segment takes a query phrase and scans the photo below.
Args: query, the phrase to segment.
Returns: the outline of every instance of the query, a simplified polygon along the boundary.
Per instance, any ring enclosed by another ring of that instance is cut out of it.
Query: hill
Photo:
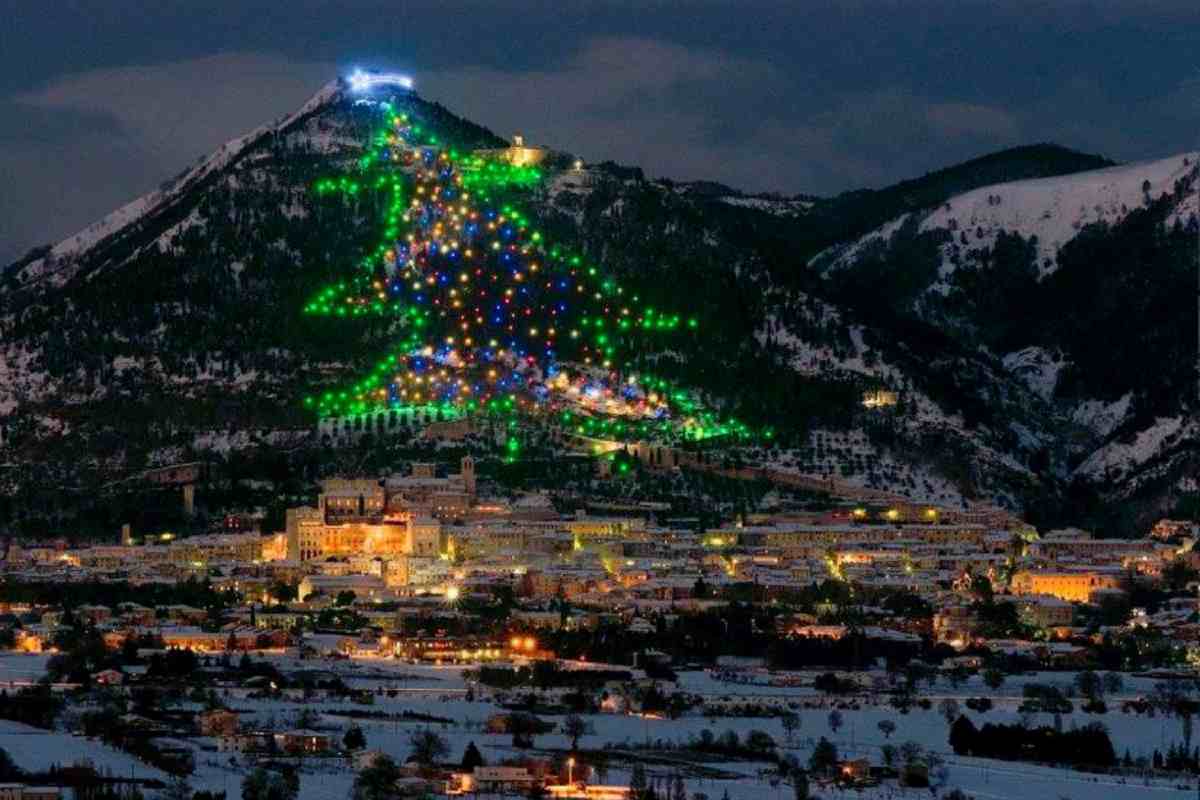
[[[724,459],[765,463],[785,472],[837,476],[848,483],[951,504],[979,500],[1032,510],[1046,521],[1082,514],[1111,530],[1131,527],[1138,515],[1113,512],[1135,496],[1143,508],[1162,508],[1189,490],[1177,477],[1194,450],[1193,408],[1172,398],[1191,370],[1175,328],[1157,332],[1158,308],[1175,310],[1195,214],[1183,190],[1194,175],[1180,157],[1155,168],[1123,168],[1049,144],[1004,151],[891,187],[830,197],[752,197],[723,186],[647,180],[639,169],[607,164],[576,168],[566,154],[550,157],[537,184],[510,190],[534,226],[606,270],[648,307],[679,310],[701,321],[700,333],[640,354],[639,366],[688,389],[715,414],[774,432],[770,441],[711,443]],[[78,503],[47,504],[40,489],[65,486],[86,499],[109,481],[157,464],[203,457],[244,475],[269,473],[279,489],[345,463],[387,465],[409,431],[364,424],[320,426],[301,398],[365,375],[396,340],[397,322],[376,316],[339,319],[303,313],[313,296],[351,271],[379,243],[382,195],[370,187],[333,201],[313,190],[322,181],[356,175],[371,146],[374,109],[336,80],[295,113],[230,142],[192,168],[75,236],[35,251],[6,268],[0,278],[0,447],[8,464],[1,513],[20,529],[38,531],[70,520],[103,528],[113,520]],[[414,93],[379,89],[444,148],[462,152],[507,147],[506,141]],[[1099,338],[1123,354],[1110,364],[1086,342]],[[1097,282],[1085,266],[1101,256],[1114,266]],[[897,393],[895,405],[862,402],[880,389]],[[1076,297],[1088,299],[1088,314],[1063,314]],[[1055,232],[1054,269],[1044,268],[1048,245],[1049,230]],[[1095,197],[1096,209],[1079,218],[1076,203]]]

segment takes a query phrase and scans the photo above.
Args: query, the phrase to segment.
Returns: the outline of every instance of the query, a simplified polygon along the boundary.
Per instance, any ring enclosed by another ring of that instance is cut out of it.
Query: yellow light
[[[457,601],[460,596],[460,588],[452,586],[446,590],[445,595],[446,599],[451,602]]]

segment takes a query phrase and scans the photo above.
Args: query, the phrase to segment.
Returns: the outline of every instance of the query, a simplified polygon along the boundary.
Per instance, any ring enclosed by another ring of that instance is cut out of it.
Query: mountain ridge
[[[386,327],[364,323],[341,329],[300,316],[301,298],[368,244],[369,200],[332,206],[310,197],[313,180],[354,162],[367,127],[353,97],[335,80],[294,113],[228,143],[160,191],[170,195],[75,251],[40,248],[6,268],[0,281],[0,370],[8,390],[0,393],[0,424],[8,457],[45,462],[5,478],[19,493],[39,479],[87,483],[167,460],[209,454],[220,459],[284,443],[290,448],[362,447],[361,433],[320,434],[295,401],[315,381],[355,371],[389,335]],[[1013,369],[997,354],[946,337],[956,330],[924,318],[866,307],[847,298],[807,264],[828,245],[824,221],[849,204],[833,231],[855,230],[889,209],[912,213],[911,204],[970,182],[970,169],[958,164],[874,193],[835,198],[767,198],[700,181],[695,187],[645,179],[637,168],[603,166],[556,170],[530,198],[539,221],[671,308],[679,284],[692,287],[690,300],[712,325],[706,347],[658,356],[663,371],[698,388],[729,412],[761,420],[786,419],[783,444],[731,453],[803,472],[840,474],[869,486],[895,482],[914,495],[953,503],[980,497],[1016,507],[1062,507],[1073,470],[1089,458],[1060,444],[1071,417],[1105,416],[1084,402],[1063,410],[1020,371],[1053,370],[1053,356],[1033,352]],[[1060,173],[1099,159],[1055,146],[1035,145],[972,159],[994,170]],[[405,100],[454,146],[507,146],[496,134],[413,94]],[[882,386],[900,389],[900,408],[870,411],[859,404],[864,391]],[[1137,408],[1110,421],[1112,436],[1122,436]],[[62,261],[49,271],[45,257]]]

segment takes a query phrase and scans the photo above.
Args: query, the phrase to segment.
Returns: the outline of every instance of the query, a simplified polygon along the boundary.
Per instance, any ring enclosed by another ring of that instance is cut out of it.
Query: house
[[[219,752],[236,752],[243,753],[262,752],[270,750],[274,742],[272,735],[268,732],[248,732],[217,736],[217,748]]]
[[[420,799],[428,798],[438,794],[439,786],[434,781],[418,776],[404,776],[397,779],[394,787],[395,793],[398,797]]]
[[[969,642],[979,623],[977,614],[971,607],[964,605],[952,605],[941,608],[933,617],[933,632],[936,640],[940,642],[952,642],[962,644]]]
[[[183,624],[199,624],[205,621],[208,617],[208,612],[204,609],[181,604],[173,604],[160,607],[168,619]]]
[[[201,736],[231,736],[237,732],[239,723],[238,713],[225,709],[215,709],[202,712],[196,715],[196,723]]]
[[[28,653],[41,653],[45,647],[45,638],[40,632],[29,629],[17,629],[14,633],[14,646],[17,650]],[[0,800],[2,800],[3,795],[0,795]]]
[[[130,625],[145,626],[150,626],[155,624],[157,620],[157,614],[156,610],[136,603],[128,602],[117,605],[123,620]]]
[[[866,758],[842,760],[838,765],[838,772],[839,778],[843,780],[856,782],[865,780],[870,777],[870,761]]]
[[[454,773],[447,783],[447,794],[455,795],[469,793],[527,793],[539,782],[537,777],[531,774],[527,767],[497,766],[478,766],[470,773]]]
[[[519,712],[493,714],[485,723],[485,732],[496,734],[507,734],[523,728],[528,729],[537,734],[544,734],[554,730],[555,725],[540,719],[532,714]]]
[[[60,800],[62,796],[62,788],[55,786],[31,786],[20,783],[0,783],[0,800]]]
[[[101,605],[80,605],[75,610],[77,617],[82,620],[94,624],[98,624],[111,618],[112,612],[109,607]]]
[[[292,754],[309,753],[322,753],[330,751],[332,747],[332,741],[329,735],[315,731],[303,729],[290,730],[273,734],[275,743],[279,750]]]
[[[900,782],[902,786],[911,787],[925,787],[929,786],[929,769],[928,765],[921,761],[913,761],[904,765],[901,774]]]
[[[1073,620],[1074,612],[1074,607],[1071,603],[1052,595],[1029,595],[1021,599],[1020,606],[1021,616],[1038,627],[1045,628],[1052,628],[1070,626]]]
[[[22,791],[21,800],[61,800],[63,793],[62,788],[57,786],[25,786]]]
[[[379,759],[389,757],[387,753],[381,750],[375,749],[370,750],[366,750],[356,753],[353,758],[354,768],[357,770],[362,770],[374,766]]]
[[[546,787],[547,794],[555,800],[629,800],[631,791],[628,786],[599,785],[574,783],[574,784],[551,785]]]
[[[91,674],[92,678],[95,683],[99,685],[108,685],[112,686],[124,684],[125,675],[119,671],[112,669],[108,669]]]
[[[1019,570],[1012,578],[1011,591],[1017,595],[1050,595],[1069,602],[1088,602],[1097,591],[1107,589],[1123,589],[1123,572],[1118,568],[1097,568],[1076,570],[1063,569]]]

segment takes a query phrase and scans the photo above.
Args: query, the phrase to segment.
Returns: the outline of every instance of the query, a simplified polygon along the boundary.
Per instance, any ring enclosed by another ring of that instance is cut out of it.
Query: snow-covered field
[[[663,743],[684,744],[706,729],[716,735],[732,729],[744,738],[751,730],[767,731],[785,751],[806,762],[818,737],[834,740],[843,756],[866,756],[879,763],[881,745],[914,741],[944,757],[948,772],[945,788],[958,787],[975,797],[1050,800],[1096,796],[1115,799],[1192,797],[1197,788],[1160,780],[1120,779],[1032,765],[954,756],[947,745],[948,725],[935,706],[942,697],[994,696],[997,708],[985,714],[968,713],[976,723],[1017,721],[1022,686],[1028,681],[1069,686],[1070,673],[1045,673],[1011,677],[998,692],[988,692],[976,676],[957,689],[941,683],[926,691],[935,708],[902,714],[883,704],[841,709],[844,722],[836,734],[829,727],[829,702],[809,687],[770,686],[767,673],[752,674],[750,683],[728,683],[703,670],[680,674],[678,689],[710,700],[779,701],[794,703],[802,723],[790,747],[778,718],[712,718],[697,711],[674,720],[608,713],[585,715],[590,731],[580,740],[582,749],[635,750],[672,759],[670,751],[652,752]],[[483,724],[502,707],[488,691],[478,691],[476,700],[465,699],[469,683],[463,667],[409,665],[386,660],[304,661],[275,656],[268,659],[282,669],[309,668],[336,672],[357,688],[397,689],[395,698],[379,694],[370,706],[339,700],[288,698],[274,700],[249,698],[238,689],[224,698],[248,726],[291,726],[304,708],[318,713],[318,726],[338,737],[355,722],[363,728],[369,748],[381,750],[402,761],[409,755],[408,739],[413,730],[428,726],[444,737],[450,747],[446,761],[457,761],[468,744],[473,741],[490,764],[529,753],[514,748],[508,735],[485,733]],[[0,722],[0,744],[22,768],[37,769],[86,761],[119,776],[163,777],[158,771],[99,742],[61,732],[47,732],[10,722]],[[706,762],[702,771],[682,767],[689,794],[702,793],[717,799],[727,791],[731,800],[790,800],[788,784],[773,785],[758,773],[765,764],[742,762]],[[1101,720],[1108,726],[1116,751],[1144,757],[1181,739],[1179,720],[1126,714],[1088,715],[1077,710],[1062,717],[1064,728]],[[229,800],[238,800],[246,764],[216,751],[213,740],[195,739],[197,769],[191,786],[228,792]],[[301,800],[331,800],[348,796],[354,771],[342,760],[309,760],[301,776]],[[864,800],[929,796],[928,790],[906,790],[886,785],[865,791],[814,786],[814,793],[824,798],[860,798]],[[35,677],[45,663],[44,656],[0,656],[0,679],[23,680]],[[566,751],[568,739],[558,731],[536,737],[534,754]],[[631,764],[613,753],[604,783],[627,783]],[[1126,676],[1122,698],[1149,693],[1155,681]],[[666,780],[678,767],[653,763],[647,769],[650,779]],[[451,720],[431,723],[399,718],[406,711]],[[385,713],[386,719],[352,719],[353,712]],[[897,724],[889,738],[877,726],[884,718]]]
[[[13,652],[0,652],[0,685],[5,686],[35,682],[44,674],[46,664],[50,656],[46,654],[29,654]]]
[[[49,769],[54,766],[64,767],[88,761],[98,769],[124,778],[164,778],[163,773],[131,756],[97,741],[63,732],[47,731],[12,721],[0,720],[0,747],[8,753],[19,767],[29,771]]]

